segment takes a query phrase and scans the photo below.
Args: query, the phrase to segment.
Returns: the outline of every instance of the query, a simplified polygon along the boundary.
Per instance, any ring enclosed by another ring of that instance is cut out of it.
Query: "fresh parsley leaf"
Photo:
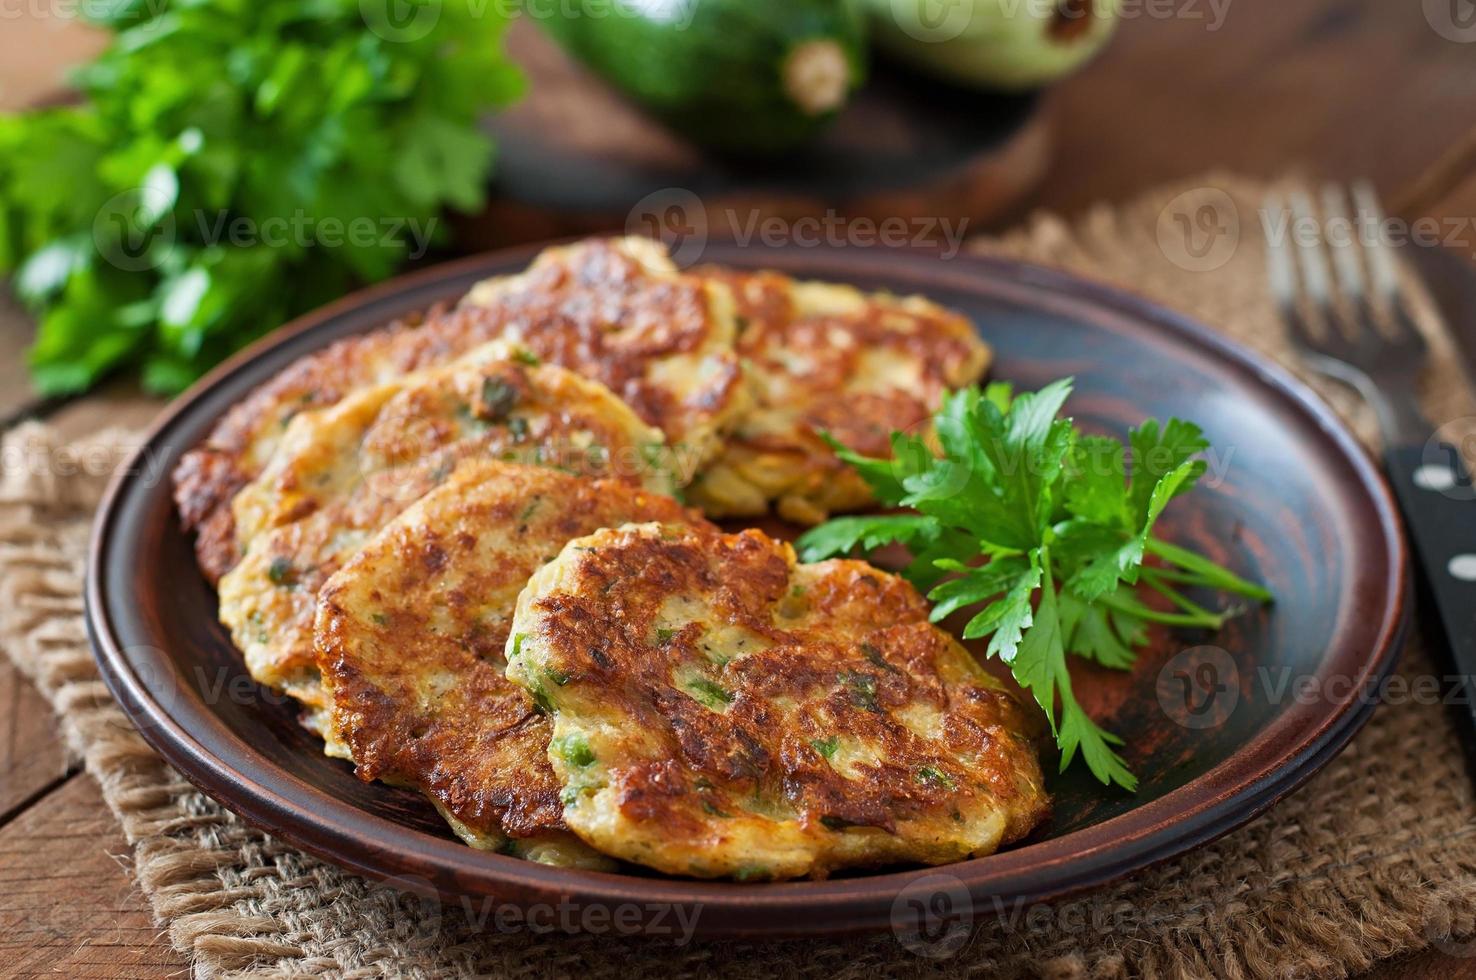
[[[1073,387],[1068,378],[1019,394],[1004,384],[949,393],[932,420],[932,438],[894,432],[891,459],[864,458],[832,442],[883,503],[901,512],[839,518],[808,531],[799,541],[806,561],[902,543],[914,557],[902,574],[929,593],[935,622],[966,609],[974,612],[961,631],[965,639],[988,637],[987,655],[1001,659],[1046,713],[1061,749],[1063,769],[1079,754],[1097,779],[1133,790],[1137,780],[1114,748],[1123,742],[1090,720],[1074,697],[1066,657],[1070,653],[1112,669],[1130,669],[1149,623],[1215,630],[1233,611],[1206,610],[1181,590],[1184,586],[1211,588],[1265,602],[1271,594],[1194,552],[1153,537],[1153,527],[1170,502],[1194,486],[1205,467],[1195,456],[1208,447],[1198,427],[1182,420],[1148,421],[1130,433],[1130,454],[1117,439],[1080,433],[1061,413]],[[1173,605],[1169,612],[1139,600],[1135,586],[1153,590]],[[1144,565],[1149,554],[1160,564]]]
[[[1127,485],[1123,446],[1118,440],[1100,436],[1085,436],[1078,440],[1071,461],[1071,481],[1066,488],[1065,507],[1074,516],[1098,525],[1115,526],[1128,524]]]
[[[451,0],[420,10],[410,31],[356,0],[154,3],[124,0],[89,5],[83,14],[114,35],[105,52],[74,75],[81,103],[0,117],[0,273],[13,276],[17,294],[37,318],[36,341],[28,355],[34,382],[47,395],[83,390],[114,370],[137,373],[149,390],[172,394],[218,360],[295,315],[364,282],[382,278],[444,239],[442,209],[476,210],[482,201],[494,150],[479,118],[521,92],[521,76],[501,49],[511,8]]]
[[[1129,433],[1132,455],[1132,482],[1129,493],[1129,504],[1135,520],[1140,524],[1147,521],[1152,496],[1163,478],[1209,447],[1199,427],[1193,423],[1178,419],[1171,419],[1161,427],[1157,420],[1149,419]]]
[[[1143,640],[1140,630],[1128,636],[1119,636],[1118,629],[1122,615],[1096,603],[1088,603],[1078,598],[1069,590],[1062,590],[1058,595],[1058,605],[1067,652],[1095,662],[1105,667],[1121,670],[1130,670],[1137,658],[1131,646]]]
[[[897,514],[872,517],[850,517],[838,518],[811,529],[802,535],[796,543],[804,561],[811,562],[831,557],[848,555],[860,547],[870,551],[892,543],[925,545],[936,539],[942,526],[933,518],[917,514]]]

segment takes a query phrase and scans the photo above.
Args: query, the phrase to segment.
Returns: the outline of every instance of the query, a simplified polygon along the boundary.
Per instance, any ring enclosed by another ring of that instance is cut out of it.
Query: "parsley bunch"
[[[522,77],[501,50],[508,5],[445,0],[106,0],[85,5],[87,16],[114,33],[109,49],[74,76],[82,103],[0,118],[0,273],[13,273],[15,291],[40,320],[30,361],[37,387],[50,395],[81,390],[114,369],[136,370],[151,391],[175,392],[222,357],[289,318],[362,282],[380,279],[442,235],[439,218],[445,206],[471,211],[481,205],[494,147],[477,126],[479,114],[518,95]]]
[[[1081,434],[1070,420],[1058,416],[1073,387],[1067,378],[1018,397],[1003,383],[949,394],[933,421],[939,454],[917,435],[892,433],[892,459],[865,458],[834,443],[836,450],[868,483],[880,503],[912,512],[838,518],[810,530],[797,542],[806,561],[901,543],[914,555],[903,574],[928,592],[934,622],[966,607],[982,606],[964,626],[964,638],[990,637],[986,652],[1003,660],[1044,710],[1061,750],[1063,771],[1079,751],[1097,780],[1134,790],[1137,780],[1113,748],[1123,741],[1091,721],[1074,697],[1066,659],[1068,652],[1115,669],[1129,669],[1151,623],[1216,630],[1235,610],[1214,612],[1189,599],[1183,587],[1209,587],[1264,602],[1271,594],[1202,556],[1153,537],[1151,529],[1169,501],[1192,488],[1206,467],[1196,456],[1208,446],[1199,428],[1185,420],[1147,421],[1130,433],[1131,475],[1124,445],[1116,439]],[[1141,601],[1134,586],[1144,586],[1167,598],[1174,611],[1157,610]]]

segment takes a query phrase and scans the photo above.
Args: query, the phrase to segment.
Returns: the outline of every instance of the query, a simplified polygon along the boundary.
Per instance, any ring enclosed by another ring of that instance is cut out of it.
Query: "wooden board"
[[[186,970],[182,957],[171,948],[153,922],[145,901],[125,869],[131,866],[129,850],[94,781],[80,774],[0,830],[0,972],[8,976],[125,977],[179,976]]]
[[[65,779],[70,772],[56,721],[49,704],[8,660],[0,659],[0,825]]]
[[[980,224],[1014,206],[1038,181],[1050,156],[1049,126],[1036,95],[990,95],[941,85],[884,62],[873,64],[872,77],[856,100],[814,145],[772,161],[739,163],[705,154],[651,119],[574,61],[525,21],[510,32],[509,49],[532,83],[523,101],[488,122],[498,144],[498,163],[489,208],[459,228],[464,247],[481,249],[590,232],[627,229],[652,233],[675,204],[682,220],[699,223],[710,239],[734,239],[765,218],[887,219],[946,218]]]

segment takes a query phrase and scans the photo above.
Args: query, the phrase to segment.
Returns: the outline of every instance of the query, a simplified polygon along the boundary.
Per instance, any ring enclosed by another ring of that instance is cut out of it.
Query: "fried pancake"
[[[499,341],[448,366],[415,374],[400,381],[363,390],[326,409],[298,414],[266,470],[236,496],[234,517],[247,553],[219,582],[220,620],[229,628],[253,678],[292,695],[309,707],[309,727],[318,726],[313,711],[324,704],[313,652],[312,625],[318,590],[332,573],[390,521],[448,477],[460,460],[476,456],[517,460],[598,476],[616,476],[659,493],[672,490],[670,464],[660,431],[648,426],[602,385],[550,364],[530,363]]]
[[[644,420],[663,429],[688,479],[721,449],[721,436],[749,408],[751,396],[735,350],[736,330],[733,296],[724,284],[677,272],[659,241],[633,237],[618,240],[621,250],[607,248],[580,260],[591,244],[587,242],[545,250],[522,277],[490,280],[473,288],[462,303],[462,310],[490,309],[502,323],[501,336],[523,345],[542,358],[600,381],[627,402]]]
[[[294,363],[226,414],[202,445],[185,455],[174,474],[174,495],[185,529],[195,531],[197,556],[208,578],[215,582],[240,559],[231,502],[236,493],[260,473],[280,443],[291,419],[302,410],[330,407],[357,389],[392,382],[411,372],[445,364],[494,338],[518,337],[543,359],[606,383],[679,448],[686,477],[718,449],[718,435],[747,404],[747,393],[733,348],[732,300],[724,289],[678,273],[659,243],[637,238],[590,240],[543,252],[525,273],[485,283],[458,310],[434,312],[422,321],[410,321],[339,342]]]
[[[1042,777],[1019,706],[950,636],[927,622],[928,604],[904,581],[856,560],[797,565],[791,546],[754,531],[730,535],[649,522],[601,531],[572,542],[532,578],[519,599],[508,649],[507,675],[549,705],[554,723],[549,759],[564,788],[564,819],[571,830],[600,851],[672,874],[778,879],[898,862],[939,864],[988,853],[1030,831],[1047,809]]]
[[[818,433],[825,432],[853,450],[872,456],[890,456],[889,436],[893,430],[915,430],[925,425],[947,391],[977,381],[988,367],[990,352],[967,319],[919,297],[866,294],[847,286],[797,281],[772,272],[747,273],[707,266],[696,273],[729,285],[737,301],[740,329],[738,347],[755,388],[756,404],[729,435],[722,455],[699,475],[690,497],[711,516],[751,516],[766,513],[772,501],[782,516],[797,523],[817,524],[831,513],[862,508],[872,501],[867,485],[851,468],[839,460]]]
[[[540,467],[472,459],[461,465],[449,480],[398,517],[337,572],[321,589],[316,628],[319,662],[330,701],[330,735],[346,747],[362,779],[380,779],[422,790],[470,845],[559,864],[588,863],[596,856],[566,832],[559,798],[560,788],[547,759],[550,725],[526,692],[505,678],[503,657],[516,599],[529,577],[573,539],[601,528],[633,521],[698,522],[674,500],[619,481],[588,479]]]

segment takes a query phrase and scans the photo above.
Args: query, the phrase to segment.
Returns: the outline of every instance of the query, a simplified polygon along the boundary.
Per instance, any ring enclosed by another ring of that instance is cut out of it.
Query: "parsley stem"
[[[1095,601],[1105,606],[1134,616],[1144,620],[1174,626],[1215,629],[1222,625],[1223,618],[1203,610],[1198,614],[1165,612],[1153,609],[1134,599],[1126,598],[1110,592],[1099,597]]]
[[[1146,568],[1141,571],[1144,582],[1166,597],[1176,606],[1188,614],[1201,616],[1214,620],[1214,629],[1222,627],[1227,614],[1213,612],[1194,602],[1177,590],[1166,584],[1160,576],[1159,570]]]
[[[1192,551],[1165,542],[1155,537],[1149,537],[1146,546],[1148,553],[1158,556],[1192,574],[1200,576],[1201,584],[1263,602],[1270,602],[1273,598],[1272,593],[1263,587],[1241,578],[1222,566]]]

